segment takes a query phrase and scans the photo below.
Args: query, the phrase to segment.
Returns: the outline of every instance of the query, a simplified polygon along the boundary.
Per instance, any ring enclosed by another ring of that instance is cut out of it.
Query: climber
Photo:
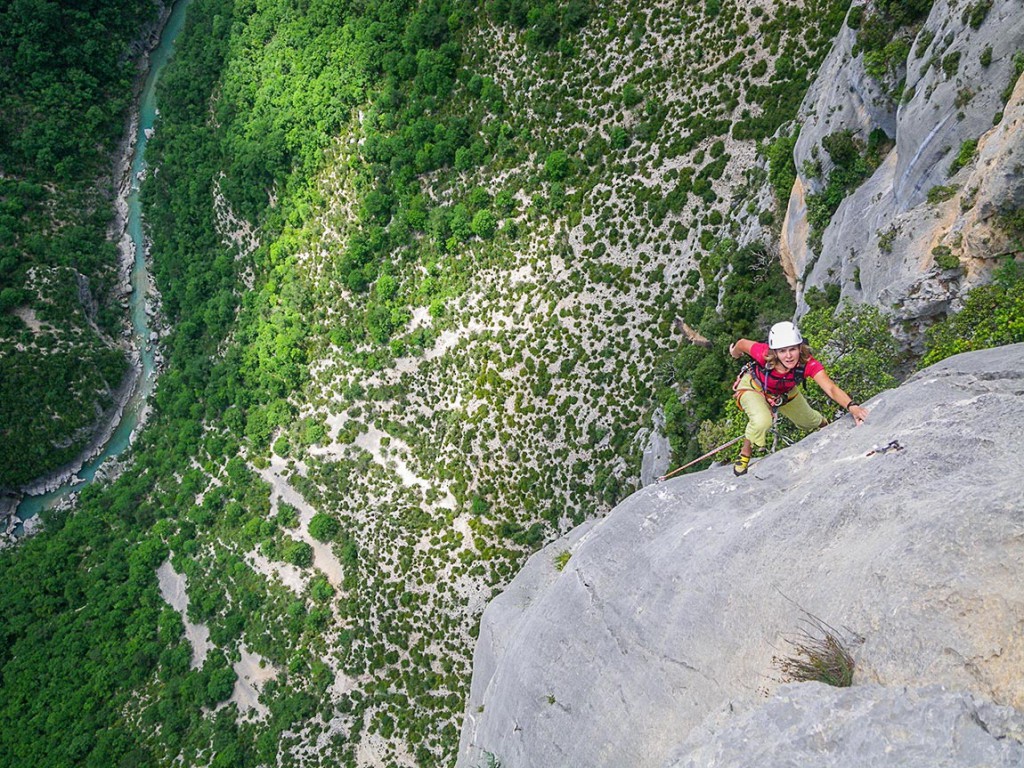
[[[730,345],[729,353],[735,360],[748,353],[754,360],[745,366],[733,387],[738,406],[749,418],[739,456],[734,464],[734,475],[746,474],[754,444],[762,448],[772,423],[774,410],[785,416],[800,429],[810,431],[828,424],[822,414],[812,408],[797,386],[806,378],[813,379],[827,396],[849,412],[858,426],[864,421],[869,413],[831,380],[821,363],[812,356],[799,331],[792,322],[777,322],[770,330],[767,344],[741,339]]]

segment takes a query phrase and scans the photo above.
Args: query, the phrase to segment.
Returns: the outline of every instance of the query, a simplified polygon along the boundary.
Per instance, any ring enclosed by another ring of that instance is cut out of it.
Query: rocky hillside
[[[922,24],[903,29],[905,55],[875,77],[859,31],[845,25],[801,108],[801,132],[795,147],[796,177],[782,233],[782,262],[800,300],[807,290],[837,286],[843,297],[892,310],[906,337],[917,342],[920,330],[957,307],[962,293],[987,279],[997,258],[1022,250],[1020,224],[1014,218],[1024,202],[1024,179],[1019,158],[1024,150],[1024,86],[1018,81],[1024,68],[1024,27],[1019,0],[990,0],[966,5],[938,0]],[[879,155],[876,169],[833,210],[823,200],[836,193],[840,175],[869,152],[874,136],[888,151]],[[861,15],[871,18],[870,5]]]
[[[653,766],[765,765],[1010,766],[1024,760],[1024,690],[1019,673],[1024,657],[1020,485],[1007,466],[1024,446],[1017,426],[1024,415],[1024,344],[952,357],[869,402],[870,420],[857,429],[846,419],[759,463],[741,480],[723,466],[637,491],[604,519],[583,527],[538,553],[484,614],[458,765],[473,766],[488,752],[506,765]],[[812,615],[829,624],[850,648],[856,665],[852,689],[838,689],[815,683],[781,685],[777,662]],[[555,563],[563,550],[572,554],[560,572]]]

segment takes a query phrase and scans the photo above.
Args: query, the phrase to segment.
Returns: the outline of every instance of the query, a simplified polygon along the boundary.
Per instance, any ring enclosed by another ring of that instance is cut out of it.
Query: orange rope
[[[743,439],[742,435],[712,450],[700,457],[658,478],[657,482],[661,482],[675,474],[727,448]]]

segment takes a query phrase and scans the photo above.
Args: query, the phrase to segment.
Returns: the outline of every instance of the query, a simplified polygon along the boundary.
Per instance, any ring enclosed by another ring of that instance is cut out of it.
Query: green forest
[[[143,198],[152,269],[169,333],[162,343],[166,360],[146,427],[127,455],[129,471],[81,491],[73,511],[44,512],[44,529],[0,554],[0,718],[0,765],[91,766],[443,766],[454,765],[481,611],[534,552],[585,520],[601,516],[639,486],[640,456],[656,410],[663,409],[676,463],[688,460],[741,429],[728,397],[737,368],[725,350],[737,336],[756,338],[797,305],[773,248],[793,181],[797,107],[846,16],[846,1],[740,6],[708,0],[681,8],[521,0],[188,0],[186,23],[157,93],[160,115],[150,146]],[[0,6],[0,345],[0,487],[16,486],[66,461],[127,370],[120,331],[108,175],[132,100],[141,31],[157,17],[156,6],[94,3],[75,12],[46,0],[9,0]],[[895,343],[884,312],[841,303],[836,289],[809,293],[804,332],[853,397],[863,402],[917,364]],[[1012,264],[929,336],[928,360],[1023,338],[1022,276]],[[890,149],[887,136],[862,146],[838,133],[827,143],[839,169],[819,204],[824,221]],[[921,3],[889,3],[878,17],[859,18],[868,52],[890,31],[921,23]],[[187,582],[188,610],[178,612],[165,598],[156,571],[168,565]],[[676,320],[701,330],[711,347],[680,343]],[[186,629],[205,626],[209,645],[198,655]]]

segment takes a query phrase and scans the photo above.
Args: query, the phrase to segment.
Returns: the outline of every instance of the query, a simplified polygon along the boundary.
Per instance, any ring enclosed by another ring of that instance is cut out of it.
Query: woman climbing
[[[806,378],[813,379],[827,396],[851,414],[857,426],[864,421],[869,413],[831,380],[821,363],[813,357],[795,325],[788,321],[774,324],[769,332],[767,344],[741,338],[729,347],[730,355],[737,360],[744,354],[750,355],[754,362],[745,367],[734,386],[737,403],[748,419],[740,454],[734,465],[734,474],[738,476],[747,473],[753,445],[763,447],[773,419],[773,407],[802,430],[811,431],[827,424],[822,414],[813,409],[797,387]]]

